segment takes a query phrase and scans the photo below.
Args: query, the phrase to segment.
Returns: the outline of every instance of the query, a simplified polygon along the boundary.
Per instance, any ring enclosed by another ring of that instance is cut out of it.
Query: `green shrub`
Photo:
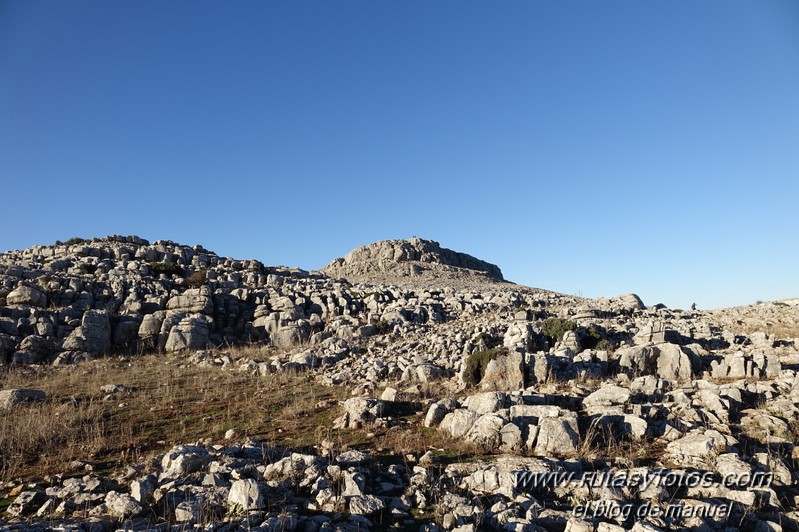
[[[148,264],[151,274],[154,275],[164,274],[171,275],[183,275],[184,271],[182,267],[177,264],[173,263],[159,262],[149,262]]]
[[[577,327],[575,323],[567,319],[561,318],[547,318],[542,324],[542,332],[551,340],[558,341],[562,341],[564,334],[568,331],[575,331]]]
[[[604,332],[601,327],[594,325],[590,325],[581,336],[580,343],[583,349],[598,349],[597,346],[604,341],[606,345],[607,343]]]
[[[74,245],[85,243],[86,241],[85,239],[77,237],[74,237],[69,239],[65,242],[58,240],[55,243],[56,246],[65,245],[69,246]]]
[[[485,370],[489,362],[499,356],[507,354],[507,349],[503,348],[495,348],[482,351],[478,351],[473,353],[468,357],[463,375],[464,382],[470,386],[475,386],[480,383],[485,373]]]

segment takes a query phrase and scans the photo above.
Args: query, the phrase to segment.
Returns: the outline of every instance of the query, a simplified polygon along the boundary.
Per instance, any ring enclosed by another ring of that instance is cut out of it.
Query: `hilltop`
[[[437,242],[414,237],[408,240],[389,240],[377,242],[356,248],[342,258],[335,259],[321,272],[332,277],[341,277],[353,282],[361,282],[391,284],[421,284],[425,282],[441,282],[445,280],[450,284],[454,281],[462,285],[471,282],[478,282],[504,281],[500,267],[466,254],[443,248]]]

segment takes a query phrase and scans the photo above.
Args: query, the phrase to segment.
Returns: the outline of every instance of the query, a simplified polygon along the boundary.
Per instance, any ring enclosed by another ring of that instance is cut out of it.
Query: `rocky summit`
[[[222,257],[201,247],[112,235],[90,240],[77,239],[0,254],[0,358],[3,362],[0,396],[0,530],[476,530],[542,531],[799,530],[799,299],[708,311],[648,306],[635,293],[591,300],[505,282],[498,266],[419,238],[379,242],[360,247],[316,273]]]
[[[354,249],[343,258],[336,259],[321,271],[330,277],[340,277],[355,282],[386,283],[411,283],[418,284],[427,280],[438,283],[446,279],[451,284],[455,280],[474,281],[484,280],[505,281],[499,267],[466,254],[441,247],[439,243],[414,237],[408,240],[390,240],[377,242]]]

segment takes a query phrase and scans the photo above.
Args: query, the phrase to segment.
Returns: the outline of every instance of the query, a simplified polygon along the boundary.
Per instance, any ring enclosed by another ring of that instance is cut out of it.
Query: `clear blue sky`
[[[500,265],[508,279],[523,284],[593,297],[636,291],[647,304],[714,307],[799,296],[799,4],[793,0],[638,1],[367,1],[273,2],[0,0],[0,197],[3,215],[0,251],[71,238],[126,234],[206,246],[222,255],[314,269],[362,244],[388,238],[425,237]]]

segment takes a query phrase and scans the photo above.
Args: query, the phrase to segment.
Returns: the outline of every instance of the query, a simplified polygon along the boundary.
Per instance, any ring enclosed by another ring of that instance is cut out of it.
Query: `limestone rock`
[[[383,401],[374,399],[358,398],[352,398],[345,401],[343,405],[344,409],[344,414],[334,422],[334,426],[338,428],[359,428],[372,423],[383,415],[384,407]]]
[[[257,482],[253,479],[240,479],[233,482],[230,489],[227,500],[229,510],[233,513],[239,513],[254,510],[259,510],[265,508],[265,500],[260,490]]]
[[[112,331],[107,311],[94,310],[90,310],[83,314],[81,326],[71,333],[69,337],[64,341],[63,349],[67,351],[77,351],[86,352],[96,356],[105,355],[108,351],[111,344],[111,335]]]
[[[167,352],[174,352],[186,349],[195,350],[205,348],[209,344],[210,329],[209,325],[205,318],[199,317],[188,317],[181,319],[179,323],[171,328],[166,343],[165,348]]]
[[[47,307],[47,296],[41,291],[28,285],[21,285],[6,295],[6,305],[21,305],[37,307]]]
[[[543,418],[537,425],[538,431],[535,443],[535,453],[540,456],[563,455],[575,452],[579,443],[579,431],[576,417],[563,417],[559,418]]]
[[[130,494],[118,493],[115,491],[111,491],[106,495],[105,502],[109,515],[119,519],[125,519],[136,516],[143,512],[143,507]]]
[[[0,391],[0,409],[9,409],[21,404],[30,404],[44,402],[46,398],[46,395],[44,391],[29,389],[9,389]]]
[[[690,467],[698,467],[707,466],[707,460],[711,459],[712,455],[722,452],[727,448],[726,439],[720,432],[713,430],[691,432],[683,437],[668,444],[666,450],[672,461],[681,466]]]
[[[325,274],[335,277],[345,277],[349,279],[359,279],[374,278],[387,273],[399,277],[411,277],[418,276],[428,268],[433,268],[437,271],[447,271],[447,267],[482,274],[486,279],[503,281],[501,270],[497,266],[475,258],[469,255],[443,248],[436,242],[413,237],[408,240],[390,240],[378,242],[354,249],[343,258],[335,260],[322,270]]]
[[[373,495],[358,495],[350,498],[349,503],[349,510],[352,515],[372,515],[383,510],[386,506],[381,499]]]
[[[525,384],[525,375],[526,371],[524,363],[524,358],[522,354],[518,352],[512,352],[505,355],[501,355],[489,361],[487,365],[482,379],[479,386],[483,389],[496,390],[516,390],[523,389]]]

